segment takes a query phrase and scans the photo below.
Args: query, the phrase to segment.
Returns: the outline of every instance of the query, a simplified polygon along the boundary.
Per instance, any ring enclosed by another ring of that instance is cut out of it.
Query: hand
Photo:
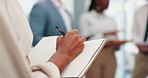
[[[118,50],[120,46],[120,44],[119,44],[114,41],[107,41],[106,45],[104,46],[107,48],[111,47],[115,50]]]
[[[66,67],[69,62],[70,62],[81,53],[84,47],[84,41],[86,41],[86,39],[78,34],[78,30],[72,30],[72,31],[68,33],[63,36],[58,37],[57,41],[56,52],[52,57],[53,58],[50,58],[49,62],[52,62],[59,68],[60,72]]]
[[[80,55],[80,51],[81,53],[84,47],[84,44],[83,44],[85,40],[86,42],[86,38],[83,37],[78,34],[78,30],[76,30],[76,29],[68,33],[64,36],[62,38],[62,36],[58,38],[57,42],[57,46],[56,50],[59,52],[63,52],[61,53],[68,55],[70,57],[70,61],[69,62],[73,60],[79,53]]]
[[[138,44],[137,45],[138,49],[139,47],[140,52],[148,52],[148,45],[144,45],[146,46]]]
[[[126,41],[113,40],[111,40],[106,42],[108,43],[104,46],[107,47],[113,47],[115,49],[113,50],[118,50],[120,46],[121,45],[127,42],[130,42],[125,40]]]
[[[116,36],[118,31],[113,31],[111,32],[106,32],[102,35],[107,36],[112,35]]]

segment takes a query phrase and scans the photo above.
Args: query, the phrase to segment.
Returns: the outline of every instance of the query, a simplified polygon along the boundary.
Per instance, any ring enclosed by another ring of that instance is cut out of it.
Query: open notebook
[[[61,75],[61,77],[76,77],[80,78],[84,76],[84,75],[87,71],[93,62],[94,60],[100,52],[101,50],[104,46],[106,42],[106,39],[98,39],[96,40],[87,41],[83,44],[85,45],[83,52],[79,55],[71,62],[68,65],[64,70]],[[32,51],[32,52],[29,53],[28,56],[32,65],[35,64],[40,64],[48,61],[50,57],[54,54],[56,47],[56,42],[57,36],[54,36],[50,37],[46,37],[42,39]]]

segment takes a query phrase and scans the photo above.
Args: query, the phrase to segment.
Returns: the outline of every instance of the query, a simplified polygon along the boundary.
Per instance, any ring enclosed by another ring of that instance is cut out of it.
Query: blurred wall
[[[75,21],[75,25],[77,29],[78,27],[78,25],[80,16],[84,11],[84,5],[86,0],[74,0],[74,11]]]
[[[28,16],[29,15],[31,10],[33,6],[38,0],[18,0],[21,5],[23,9],[26,14],[27,18]]]

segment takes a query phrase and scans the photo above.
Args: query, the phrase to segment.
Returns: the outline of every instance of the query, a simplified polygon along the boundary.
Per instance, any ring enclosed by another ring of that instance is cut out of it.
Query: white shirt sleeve
[[[44,76],[50,77],[49,78],[60,78],[60,73],[59,70],[56,65],[50,62],[47,62],[48,63],[40,64],[40,65],[34,65],[34,66],[32,66],[32,70],[35,71],[35,72],[32,73],[32,75],[34,78],[44,78]],[[36,70],[41,69],[43,72],[40,71],[36,71]],[[41,76],[41,77],[38,77],[38,76]],[[41,75],[42,73],[43,75]],[[43,73],[44,72],[44,73]],[[39,75],[40,74],[40,75]],[[46,75],[45,74],[46,74]]]

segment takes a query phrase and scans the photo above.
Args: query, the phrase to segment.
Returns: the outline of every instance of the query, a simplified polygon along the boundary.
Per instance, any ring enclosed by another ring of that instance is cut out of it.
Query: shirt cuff
[[[60,75],[59,69],[58,68],[54,63],[48,62],[47,63],[34,65],[32,66],[32,70],[35,71],[41,70],[43,72],[49,77],[52,78],[61,78]]]

